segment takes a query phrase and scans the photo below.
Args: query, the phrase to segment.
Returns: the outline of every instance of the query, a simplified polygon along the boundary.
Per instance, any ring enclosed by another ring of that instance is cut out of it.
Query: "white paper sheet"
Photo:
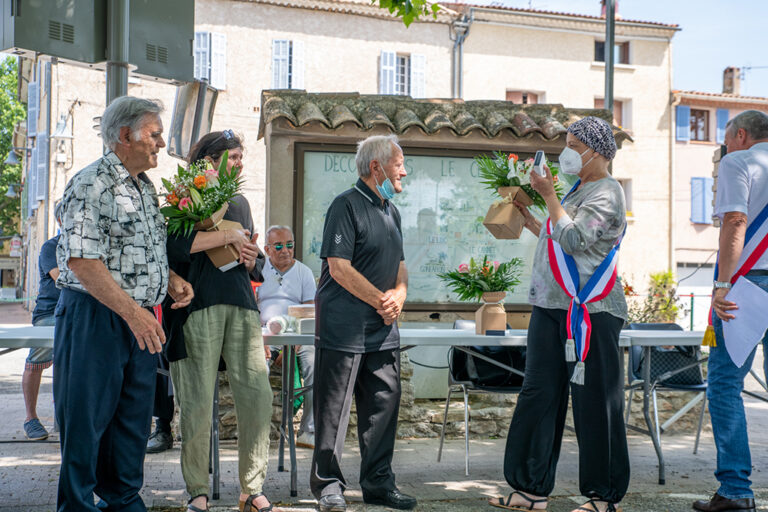
[[[737,281],[725,298],[737,304],[738,309],[731,311],[735,318],[723,323],[723,331],[726,349],[735,365],[741,367],[757,344],[761,341],[768,326],[768,293],[761,288],[742,276]]]

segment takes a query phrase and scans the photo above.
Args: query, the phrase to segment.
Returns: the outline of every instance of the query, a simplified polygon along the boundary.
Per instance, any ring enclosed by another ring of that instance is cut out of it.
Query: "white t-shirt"
[[[288,307],[309,301],[314,300],[316,289],[316,283],[311,269],[302,263],[296,260],[291,268],[281,276],[279,272],[272,265],[267,257],[262,273],[265,281],[257,288],[257,297],[261,320],[265,324],[273,317],[287,314]]]
[[[748,226],[768,203],[768,143],[764,142],[753,145],[749,150],[738,151],[728,154],[721,160],[719,165],[716,197],[714,214],[722,220],[725,214],[729,212],[740,212],[747,215]],[[768,269],[768,251],[756,263],[752,269]],[[746,245],[747,250],[758,241],[754,239]]]

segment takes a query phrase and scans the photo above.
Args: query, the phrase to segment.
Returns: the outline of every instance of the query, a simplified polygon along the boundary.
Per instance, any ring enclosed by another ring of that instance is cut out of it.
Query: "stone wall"
[[[415,400],[412,382],[413,367],[409,361],[407,351],[401,354],[401,373],[402,393],[398,432],[398,438],[437,438],[441,433],[445,402],[441,400]],[[516,395],[470,392],[470,438],[504,437],[507,433],[517,399]],[[220,374],[220,434],[222,439],[237,438],[236,419],[226,372]],[[666,392],[658,394],[659,416],[662,423],[694,397],[696,393],[680,392]],[[462,394],[458,392],[452,395],[449,409],[446,436],[451,438],[464,436],[464,411]],[[694,434],[698,423],[700,406],[699,404],[671,426],[667,433],[679,433]],[[281,382],[279,373],[273,373],[270,378],[275,395],[273,400],[271,438],[277,440],[281,415],[279,390]],[[642,413],[642,391],[634,393],[630,423],[644,428],[645,424]],[[346,438],[355,440],[357,422],[354,405]],[[298,429],[303,408],[294,416],[294,428]],[[705,431],[711,430],[708,412],[703,423]],[[567,424],[572,426],[573,422],[569,408]],[[572,431],[566,430],[565,435],[574,435]]]

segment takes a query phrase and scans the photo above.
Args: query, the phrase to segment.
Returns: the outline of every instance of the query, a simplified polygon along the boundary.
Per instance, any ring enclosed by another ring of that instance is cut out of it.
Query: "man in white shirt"
[[[259,310],[262,322],[266,325],[272,318],[287,314],[289,305],[314,303],[316,284],[312,271],[305,265],[294,258],[294,234],[289,226],[272,226],[267,230],[265,249],[268,257],[262,271],[264,281],[257,289]],[[298,361],[304,381],[304,386],[310,388],[304,395],[304,410],[297,440],[297,446],[314,448],[314,434],[313,399],[312,387],[315,349],[313,345],[301,345],[297,351]]]
[[[717,181],[717,193],[714,214],[721,219],[717,273],[715,277],[712,305],[716,346],[711,347],[708,365],[708,387],[707,392],[714,437],[718,454],[715,475],[721,486],[711,500],[701,500],[694,503],[693,508],[702,512],[755,511],[755,502],[750,479],[752,466],[744,407],[741,396],[744,378],[751,368],[755,354],[755,349],[740,368],[735,365],[728,354],[723,334],[723,324],[738,315],[738,305],[727,298],[734,276],[741,275],[768,292],[768,253],[761,241],[768,241],[768,129],[768,114],[751,110],[740,113],[727,123],[725,137],[728,153],[720,162]],[[768,352],[768,335],[762,338],[764,356]],[[764,369],[768,375],[766,365],[768,358],[764,358]],[[764,306],[768,310],[768,294]]]

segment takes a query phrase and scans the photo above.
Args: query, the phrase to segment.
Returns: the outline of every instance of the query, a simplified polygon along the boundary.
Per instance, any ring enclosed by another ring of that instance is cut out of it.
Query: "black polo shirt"
[[[382,201],[360,178],[354,187],[338,195],[331,204],[326,215],[321,252],[323,262],[316,297],[316,324],[315,345],[320,348],[356,353],[361,353],[395,349],[399,347],[399,332],[396,324],[386,325],[375,309],[346,290],[331,277],[327,261],[328,256],[351,260],[351,265],[379,290],[385,291],[395,287],[400,263],[404,258],[400,213],[390,201]]]

